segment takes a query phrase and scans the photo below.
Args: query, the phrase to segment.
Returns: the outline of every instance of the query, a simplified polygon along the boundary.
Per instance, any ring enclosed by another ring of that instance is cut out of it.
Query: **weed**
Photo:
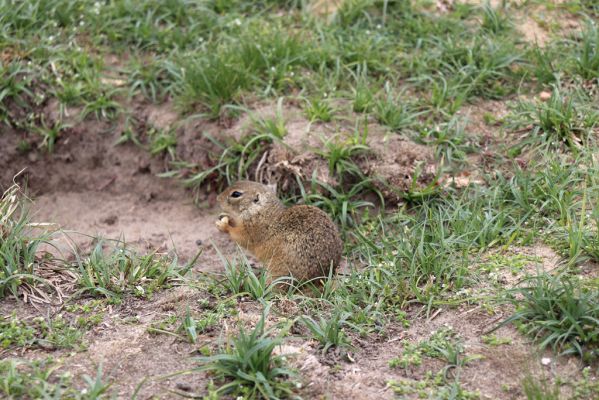
[[[510,338],[506,338],[498,337],[495,335],[485,335],[481,337],[482,342],[487,345],[492,346],[510,345],[512,344],[512,340]]]
[[[101,366],[97,371],[95,380],[84,374],[85,387],[79,387],[75,386],[69,373],[58,373],[61,366],[51,358],[29,362],[13,359],[0,360],[0,393],[10,398],[64,398],[80,400],[89,400],[111,398],[109,391],[111,384],[104,381]]]
[[[536,44],[530,51],[528,57],[532,62],[530,68],[540,84],[554,84],[559,78],[559,68],[560,68],[556,59],[558,51],[551,47],[543,48]]]
[[[129,90],[131,98],[136,93],[140,93],[146,98],[155,103],[163,101],[173,91],[172,82],[173,76],[172,71],[174,66],[168,63],[164,60],[160,59],[149,62],[145,61],[140,58],[132,58],[128,69],[130,70],[129,77]]]
[[[374,102],[375,95],[373,90],[369,87],[367,83],[359,82],[352,88],[353,100],[353,111],[360,113],[367,113],[371,111],[373,106]]]
[[[39,247],[48,240],[47,233],[35,234],[32,231],[33,226],[30,222],[27,210],[18,185],[14,184],[5,191],[0,199],[0,299],[10,293],[17,298],[19,286],[26,284],[31,285],[37,282],[44,283],[44,280],[36,275],[36,269],[40,261],[37,255]]]
[[[92,99],[84,99],[84,107],[80,116],[84,119],[90,114],[94,114],[98,120],[103,119],[112,120],[116,119],[122,110],[122,107],[120,103],[113,99],[117,92],[117,90],[112,89],[110,90],[97,90],[98,94]]]
[[[175,79],[177,83],[175,87],[176,99],[180,106],[187,111],[192,110],[197,103],[202,104],[208,111],[212,118],[218,117],[224,105],[234,102],[239,95],[241,90],[249,88],[250,84],[250,79],[245,69],[235,59],[233,55],[224,51],[210,52],[208,56],[192,58],[187,59],[183,61]]]
[[[403,379],[398,381],[394,380],[387,382],[397,396],[409,397],[416,396],[419,398],[431,398],[443,400],[473,400],[480,399],[480,394],[476,392],[465,390],[457,380],[450,382],[446,382],[441,372],[434,375],[429,370],[423,379],[417,381],[408,379]]]
[[[394,131],[398,131],[411,126],[416,122],[418,116],[423,113],[414,111],[413,107],[408,101],[404,100],[404,94],[400,94],[395,98],[386,83],[385,95],[375,101],[374,106],[374,114],[379,122],[387,126]]]
[[[322,348],[322,353],[326,354],[329,349],[333,347],[340,348],[349,344],[348,340],[344,332],[343,328],[349,315],[338,311],[333,311],[332,315],[327,319],[319,316],[318,322],[309,316],[305,316],[301,319],[303,323],[310,331],[313,339],[317,340],[320,344]]]
[[[81,348],[82,332],[61,316],[47,320],[42,317],[37,317],[29,321],[18,319],[14,313],[12,316],[4,318],[4,321],[0,321],[0,346],[7,348],[16,346],[24,348],[32,346],[39,346],[45,348]]]
[[[550,346],[555,350],[561,350],[562,354],[575,354],[587,361],[597,358],[597,343],[599,336],[599,325],[595,323],[599,316],[599,291],[595,288],[585,288],[571,278],[563,274],[553,276],[546,274],[542,274],[526,279],[527,285],[512,291],[523,298],[510,297],[510,301],[517,306],[516,312],[503,322],[500,326],[513,322],[523,324],[523,330],[540,342],[542,348]]]
[[[522,380],[522,384],[523,390],[527,400],[558,400],[561,398],[560,393],[560,389],[558,385],[552,385],[545,380],[538,380],[529,375]]]
[[[577,50],[574,61],[574,72],[580,75],[584,79],[595,79],[599,78],[599,29],[596,24],[589,23],[585,29],[580,34],[580,36],[574,45]]]
[[[285,119],[283,115],[283,98],[280,98],[277,102],[275,114],[273,118],[257,118],[250,114],[256,134],[264,138],[268,138],[272,141],[281,140],[287,135],[287,131]]]
[[[305,111],[308,118],[311,122],[317,121],[322,122],[330,122],[333,117],[333,109],[325,99],[313,98],[315,99],[307,100],[307,105]]]
[[[444,116],[453,116],[460,108],[468,98],[468,91],[466,85],[459,79],[447,79],[441,75],[437,77],[424,76],[424,79],[429,81],[430,92],[430,96],[428,100],[430,109]],[[414,78],[414,81],[423,80],[423,78]]]
[[[79,283],[83,291],[96,295],[100,295],[111,298],[117,297],[124,293],[129,292],[141,297],[151,296],[154,291],[158,290],[173,281],[182,278],[192,268],[195,258],[184,266],[179,265],[176,257],[170,259],[154,252],[146,255],[140,255],[128,248],[126,243],[121,241],[109,243],[99,240],[89,256],[82,258],[77,252],[75,265],[79,273]]]
[[[499,254],[492,254],[482,263],[481,263],[479,267],[482,272],[489,273],[496,273],[505,270],[509,271],[514,276],[520,273],[526,267],[532,265],[539,265],[542,261],[541,257],[522,254],[507,255]]]
[[[184,316],[171,315],[154,323],[148,328],[148,332],[154,334],[168,334],[193,343],[197,343],[199,334],[203,334],[212,331],[221,322],[223,318],[236,314],[236,308],[237,302],[233,299],[229,299],[225,301],[220,301],[212,310],[207,302],[203,305],[206,309],[200,314],[192,313],[188,307]]]
[[[327,212],[336,222],[340,224],[343,232],[349,227],[357,224],[357,217],[358,211],[365,208],[375,206],[370,202],[360,199],[360,194],[372,188],[372,181],[369,179],[365,179],[350,188],[349,192],[345,192],[340,189],[338,190],[326,183],[315,180],[312,181],[312,192],[306,193],[302,185],[301,189],[303,198],[306,203],[320,208]],[[317,190],[315,190],[319,187],[327,191],[328,195],[323,194]]]
[[[235,261],[230,261],[218,253],[225,267],[224,278],[218,282],[230,293],[237,295],[247,295],[256,300],[262,299],[266,300],[270,298],[278,288],[284,285],[291,289],[294,286],[290,278],[283,277],[271,280],[267,270],[264,269],[257,273],[255,273],[246,256],[240,250],[240,255]]]
[[[441,372],[447,380],[449,376],[449,372],[455,369],[459,372],[463,366],[464,366],[475,360],[482,358],[483,357],[479,355],[463,356],[464,349],[462,344],[458,342],[459,343],[450,343],[443,347],[437,347],[436,350],[440,353],[440,357],[445,361],[446,365],[442,368]]]
[[[0,65],[0,121],[9,125],[13,125],[16,116],[9,106],[10,102],[15,102],[19,107],[28,109],[34,94],[30,88],[32,81],[32,72],[19,62],[13,62]]]
[[[512,27],[510,22],[510,18],[502,12],[495,9],[491,6],[489,2],[485,2],[482,7],[483,15],[483,19],[481,25],[482,29],[493,34],[498,34],[503,33],[507,31]]]
[[[573,92],[568,97],[564,95],[558,86],[554,86],[551,96],[547,102],[542,102],[537,104],[525,103],[520,104],[520,109],[515,116],[516,120],[513,126],[532,126],[526,137],[519,146],[520,148],[532,144],[541,144],[552,149],[563,145],[575,152],[579,150],[581,146],[587,142],[588,135],[599,122],[599,116],[594,110],[588,110],[581,104],[575,104]]]
[[[418,366],[422,364],[422,353],[418,346],[408,342],[403,345],[402,351],[401,355],[390,360],[388,364],[390,368],[398,368],[407,369],[414,366]]]
[[[469,143],[464,131],[464,127],[465,123],[454,117],[447,123],[435,127],[435,129],[421,131],[420,136],[420,140],[425,144],[434,146],[437,159],[448,164],[459,163],[464,163],[467,152],[473,152],[473,146]]]
[[[252,166],[256,166],[266,150],[268,145],[281,139],[277,134],[281,134],[286,133],[278,123],[274,124],[263,121],[261,126],[258,122],[259,131],[242,137],[239,141],[235,140],[231,140],[227,143],[222,143],[207,133],[203,135],[222,150],[213,165],[194,174],[190,177],[185,179],[184,182],[187,186],[194,187],[199,187],[206,182],[210,182],[211,178],[215,179],[217,186],[221,186],[225,181],[229,185],[236,181],[249,178],[248,174]],[[182,176],[181,174],[189,169],[197,169],[196,166],[183,163],[173,163],[179,169],[160,175],[164,177]]]
[[[316,149],[315,152],[323,157],[328,162],[329,172],[332,176],[338,176],[341,181],[348,175],[363,178],[361,170],[353,160],[358,157],[367,155],[371,150],[366,143],[368,132],[366,127],[361,134],[356,128],[356,132],[345,140],[341,140],[338,134],[324,141],[324,150],[320,150]]]
[[[152,128],[148,133],[150,140],[150,153],[153,155],[164,153],[166,153],[170,156],[171,160],[175,160],[176,152],[177,140],[176,131],[173,129],[166,131],[154,128]]]
[[[459,347],[460,345],[455,343],[455,332],[450,328],[442,328],[432,333],[428,340],[423,340],[417,344],[406,342],[403,346],[402,352],[400,356],[389,360],[389,367],[394,368],[399,367],[405,369],[413,366],[417,366],[421,365],[423,356],[438,358],[445,357],[450,366],[456,367],[463,360],[459,360],[459,354],[464,350]]]
[[[281,342],[285,329],[272,339],[273,329],[265,329],[265,322],[270,306],[266,306],[260,319],[252,331],[248,332],[241,326],[238,335],[228,341],[219,354],[208,357],[202,357],[197,360],[202,364],[199,370],[212,372],[220,380],[226,381],[218,390],[219,395],[229,393],[247,396],[252,398],[260,396],[269,399],[278,398],[292,393],[288,378],[294,375],[293,371],[284,366],[285,356],[274,354],[274,350]]]

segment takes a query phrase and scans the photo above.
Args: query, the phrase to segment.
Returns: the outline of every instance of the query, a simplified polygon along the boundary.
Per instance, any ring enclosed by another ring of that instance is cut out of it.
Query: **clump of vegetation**
[[[204,305],[207,308],[200,313],[193,313],[188,307],[184,316],[172,315],[154,323],[148,328],[148,332],[154,334],[168,334],[187,341],[191,343],[197,343],[199,335],[215,330],[224,318],[229,317],[236,314],[235,306],[236,302],[231,299],[223,301],[219,301],[214,307],[210,307],[207,301]]]
[[[347,325],[348,314],[337,311],[334,311],[328,320],[327,318],[320,317],[316,320],[308,316],[304,316],[302,319],[303,324],[309,329],[312,338],[318,341],[322,349],[322,353],[326,354],[329,349],[333,347],[340,348],[350,344],[342,326]]]
[[[98,368],[96,377],[82,376],[86,385],[77,387],[73,382],[72,376],[67,372],[59,373],[60,365],[50,357],[44,360],[26,362],[13,359],[0,360],[0,394],[12,398],[65,398],[81,400],[90,400],[111,398],[110,388],[111,384],[106,382],[103,376],[102,369]]]
[[[270,307],[266,306],[261,318],[253,329],[249,333],[241,326],[237,336],[229,340],[220,353],[207,357],[203,357],[198,360],[202,365],[198,369],[212,373],[220,380],[224,380],[223,385],[218,389],[218,393],[238,395],[250,397],[278,398],[292,394],[292,386],[288,379],[295,373],[285,366],[285,356],[274,353],[275,349],[281,342],[285,329],[273,337],[275,328],[265,329],[265,322]]]
[[[528,146],[543,146],[548,149],[554,149],[564,147],[572,151],[577,152],[587,143],[594,129],[599,123],[599,113],[588,106],[588,102],[584,99],[585,95],[580,93],[564,93],[558,86],[554,86],[550,98],[545,102],[529,103],[525,102],[520,104],[520,109],[516,115],[516,122],[512,124],[517,127],[530,126],[530,130],[516,149]]]
[[[447,364],[443,371],[446,374],[451,368],[458,368],[477,358],[475,356],[467,357],[460,357],[464,350],[456,336],[455,332],[449,327],[443,327],[433,333],[428,340],[423,340],[416,345],[408,342],[404,346],[402,353],[399,357],[394,358],[389,361],[389,365],[392,369],[398,367],[405,369],[421,365],[423,356],[434,358],[440,358],[445,360]]]
[[[0,201],[0,299],[8,295],[18,296],[18,288],[22,285],[33,285],[37,282],[45,281],[36,274],[36,269],[39,264],[38,250],[41,244],[45,243],[48,237],[45,233],[35,233],[34,226],[30,221],[19,186],[15,184],[4,192]]]
[[[500,325],[515,323],[519,324],[523,332],[534,337],[539,343],[542,348],[549,347],[564,354],[575,354],[588,362],[598,357],[599,339],[599,326],[596,322],[599,318],[599,292],[595,286],[585,287],[580,281],[563,274],[557,275],[541,274],[526,280],[526,285],[513,291],[523,298],[511,297],[513,303],[517,308],[515,313]]]
[[[166,286],[174,281],[182,279],[188,272],[194,263],[194,259],[184,265],[179,265],[177,257],[171,258],[155,252],[142,256],[127,246],[125,242],[117,241],[113,243],[100,240],[89,255],[85,257],[78,256],[75,265],[79,273],[79,284],[83,292],[113,298],[120,296],[125,293],[129,293],[142,297],[151,296],[153,292]]]
[[[58,348],[74,348],[79,349],[83,348],[82,341],[83,333],[76,325],[59,315],[53,318],[36,317],[29,320],[21,320],[14,314],[0,320],[0,347],[6,348],[17,347],[25,348],[35,346],[47,349]]]

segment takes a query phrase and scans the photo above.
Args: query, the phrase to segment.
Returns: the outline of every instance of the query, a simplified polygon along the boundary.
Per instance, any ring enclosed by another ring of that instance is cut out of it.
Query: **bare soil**
[[[63,134],[52,154],[34,150],[22,153],[17,150],[20,140],[29,140],[35,149],[36,141],[9,131],[0,134],[0,188],[6,188],[18,172],[26,168],[16,179],[25,184],[30,197],[35,221],[56,223],[83,249],[88,249],[94,237],[122,238],[142,249],[174,250],[183,261],[191,259],[202,247],[203,251],[194,268],[195,272],[222,272],[222,264],[215,247],[228,257],[235,253],[235,246],[216,230],[213,223],[218,213],[214,206],[214,194],[204,194],[200,207],[194,204],[196,194],[173,180],[156,177],[166,169],[166,157],[150,157],[147,150],[132,144],[116,145],[120,126],[86,120]],[[340,354],[323,356],[315,343],[298,339],[279,350],[288,354],[302,377],[300,393],[304,398],[357,399],[394,399],[389,380],[421,379],[427,370],[437,370],[442,366],[438,360],[426,359],[423,365],[408,371],[389,368],[389,360],[399,355],[404,342],[427,339],[433,331],[444,325],[451,325],[464,340],[467,354],[479,354],[485,357],[462,370],[461,380],[467,389],[480,391],[482,399],[521,399],[520,379],[527,373],[567,377],[577,376],[580,366],[571,359],[552,359],[551,365],[543,366],[533,347],[511,327],[501,328],[496,334],[513,339],[510,346],[490,347],[481,342],[480,335],[504,317],[503,310],[485,311],[478,307],[446,308],[427,318],[418,306],[409,311],[410,329],[392,325],[385,334],[375,338],[357,338],[349,357]],[[180,286],[158,293],[149,301],[130,298],[122,304],[111,306],[101,323],[86,333],[87,350],[79,352],[37,349],[0,353],[0,357],[42,358],[50,355],[62,360],[63,368],[79,378],[84,374],[93,375],[100,364],[118,398],[129,398],[140,384],[139,398],[173,398],[173,392],[204,393],[209,377],[192,369],[197,363],[198,349],[204,346],[215,348],[239,321],[256,321],[261,312],[259,304],[240,300],[237,305],[238,317],[230,316],[215,330],[199,335],[198,343],[192,344],[172,336],[147,333],[150,326],[170,315],[184,315],[186,308],[201,310],[200,301],[210,297],[206,291]],[[314,149],[329,137],[347,135],[347,126],[330,124],[310,124],[296,108],[285,108],[288,133],[284,144],[269,147],[262,176],[257,168],[255,173],[266,181],[272,179],[284,189],[288,179],[296,174],[309,177],[315,170],[322,180],[332,179],[323,160],[314,156]],[[418,163],[425,164],[425,172],[435,175],[430,150],[396,134],[390,135],[372,122],[369,143],[374,152],[363,159],[362,167],[373,175],[383,175],[399,189],[404,189]],[[209,151],[213,151],[201,132],[241,137],[251,124],[243,117],[225,130],[213,123],[193,122],[182,124],[178,155],[199,165],[211,162]],[[149,106],[140,110],[143,122],[166,128],[177,122],[176,114],[166,106]],[[8,298],[0,303],[2,313],[15,311],[22,317],[40,312],[27,305]],[[63,236],[57,235],[56,246],[68,253],[68,245]],[[542,259],[548,263],[556,263],[555,255],[543,249]],[[265,106],[256,113],[272,113],[272,107]],[[479,132],[476,123],[468,129]],[[473,109],[474,116],[481,110]]]

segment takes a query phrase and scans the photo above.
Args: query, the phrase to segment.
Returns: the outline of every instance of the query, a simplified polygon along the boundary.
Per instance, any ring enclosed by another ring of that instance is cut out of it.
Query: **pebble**
[[[549,365],[551,362],[551,358],[547,357],[543,357],[541,360],[541,364],[545,366]]]

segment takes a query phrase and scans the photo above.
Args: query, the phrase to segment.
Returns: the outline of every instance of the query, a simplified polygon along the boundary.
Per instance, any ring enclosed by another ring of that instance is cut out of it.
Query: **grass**
[[[140,255],[133,250],[127,247],[126,243],[121,241],[111,242],[106,242],[99,240],[89,255],[84,257],[76,253],[75,267],[79,274],[79,283],[82,292],[86,292],[93,295],[116,298],[126,293],[130,293],[140,297],[147,297],[152,296],[153,292],[169,285],[174,281],[182,279],[187,273],[195,261],[195,259],[184,265],[179,265],[176,257],[170,259],[166,256],[155,253]]]
[[[285,366],[285,356],[274,354],[275,349],[281,342],[281,334],[271,337],[274,333],[272,329],[265,329],[265,322],[269,309],[268,305],[264,310],[261,318],[249,333],[241,326],[238,335],[230,339],[220,353],[209,357],[204,357],[197,360],[202,364],[199,369],[213,373],[217,379],[226,381],[218,390],[218,393],[248,396],[253,398],[259,396],[270,399],[291,395],[292,391],[287,378],[293,376],[293,371]]]
[[[349,344],[347,337],[344,332],[343,325],[345,325],[349,315],[341,313],[337,311],[332,314],[330,318],[326,319],[321,317],[317,320],[307,316],[302,317],[302,322],[309,330],[312,338],[319,342],[319,343],[322,348],[322,354],[326,354],[328,350],[334,347],[339,348],[346,346]]]
[[[84,336],[86,332],[100,325],[104,320],[106,313],[106,309],[108,305],[106,301],[96,299],[79,304],[73,302],[65,304],[60,314],[33,315],[25,317],[18,316],[15,312],[0,319],[0,348],[12,351],[18,347],[25,350],[32,349],[50,351],[61,349],[71,349],[78,352],[86,350],[87,346]]]
[[[39,264],[38,251],[41,245],[49,239],[47,234],[34,231],[34,225],[30,221],[24,198],[18,185],[14,184],[4,192],[0,201],[0,299],[10,295],[18,298],[20,285],[31,285],[45,281],[36,273],[36,269]]]
[[[222,320],[231,314],[236,314],[235,306],[236,302],[232,301],[223,301],[219,302],[213,307],[206,301],[199,305],[205,309],[200,314],[191,311],[188,306],[184,316],[171,315],[154,323],[147,329],[148,333],[155,334],[167,334],[189,342],[194,344],[198,342],[200,335],[216,330]]]
[[[525,125],[532,126],[531,130],[527,133],[528,138],[521,144],[543,144],[551,148],[558,148],[563,146],[573,151],[578,151],[580,147],[587,143],[599,120],[596,111],[586,109],[586,102],[575,102],[578,94],[572,93],[566,95],[555,85],[548,101],[535,104],[529,103],[523,103],[518,116],[522,121],[519,126]]]
[[[224,274],[208,282],[189,274],[192,262],[181,266],[175,257],[157,253],[140,254],[121,241],[98,241],[88,255],[75,251],[74,260],[49,260],[39,250],[49,237],[31,222],[16,185],[6,190],[0,202],[0,298],[18,297],[33,290],[51,288],[40,271],[51,262],[66,266],[79,279],[74,294],[93,297],[97,305],[68,302],[64,318],[2,319],[2,345],[12,351],[35,347],[79,348],[83,331],[102,325],[110,307],[148,302],[158,290],[186,282],[206,294],[201,304],[191,304],[185,313],[168,312],[148,327],[150,333],[172,335],[182,345],[207,353],[206,341],[217,333],[234,332],[212,357],[202,358],[200,369],[210,372],[219,388],[209,387],[207,396],[292,397],[292,373],[276,349],[287,335],[298,341],[311,338],[321,358],[343,370],[347,363],[334,358],[351,344],[359,357],[365,342],[387,343],[400,330],[426,325],[459,306],[493,313],[505,297],[517,308],[505,324],[514,323],[541,346],[591,362],[597,358],[597,292],[594,278],[580,278],[599,261],[597,143],[599,116],[596,109],[599,50],[596,6],[587,0],[555,5],[542,1],[497,6],[456,4],[446,11],[428,1],[345,1],[331,17],[315,16],[305,3],[293,1],[150,1],[32,0],[28,2],[0,1],[0,135],[18,135],[18,150],[32,157],[61,155],[74,134],[96,125],[122,136],[106,140],[134,143],[165,163],[164,177],[176,177],[197,192],[214,193],[238,179],[277,181],[285,201],[310,204],[325,210],[339,226],[345,243],[344,274],[325,283],[322,290],[296,291],[292,281],[270,281],[267,274],[255,271],[246,257],[223,262]],[[388,383],[397,396],[463,399],[482,397],[459,379],[473,359],[453,333],[439,331],[423,340],[402,343],[402,352],[387,361],[408,379]],[[88,378],[86,391],[71,392],[72,381],[53,366],[2,362],[1,389],[6,397],[70,397],[107,394],[103,378]],[[381,135],[416,141],[432,152],[438,167],[433,173],[409,159],[405,166],[409,189],[399,190],[372,173],[370,166],[380,161],[374,142]],[[529,276],[530,267],[546,265],[547,257],[527,256],[529,246],[548,245],[561,256],[558,275]],[[531,12],[552,31],[543,45],[527,42],[515,20]],[[305,154],[290,146],[300,120],[316,135],[321,134],[321,144]],[[182,122],[158,129],[147,122],[147,104],[179,112]],[[528,398],[552,398],[558,383],[529,380],[517,388]],[[303,330],[277,325],[279,315],[265,315],[274,303]],[[266,309],[260,321],[249,328],[240,316],[253,306]],[[573,389],[574,398],[597,398],[591,378]],[[483,343],[510,351],[506,337],[483,336]],[[572,33],[559,30],[563,20],[580,24]],[[507,278],[524,279],[514,292],[505,287]],[[287,164],[273,165],[277,151],[287,153]],[[324,166],[320,172],[308,169],[311,156]],[[431,362],[442,365],[438,371],[423,371]]]
[[[64,398],[86,400],[110,398],[110,388],[111,384],[106,382],[103,377],[102,369],[98,368],[96,376],[92,378],[86,375],[83,378],[85,385],[75,386],[72,377],[67,373],[59,373],[61,365],[51,358],[29,362],[24,362],[13,359],[5,359],[0,361],[0,393],[9,398]]]
[[[527,376],[522,380],[522,384],[523,390],[527,400],[539,400],[543,399],[554,400],[560,400],[560,390],[558,385],[553,386],[549,385],[546,381],[539,381],[535,380],[532,376]]]
[[[294,285],[290,278],[283,277],[272,280],[267,271],[263,269],[255,273],[246,256],[242,254],[236,259],[232,261],[228,260],[219,253],[224,266],[224,278],[217,281],[227,292],[237,296],[248,296],[255,300],[268,300],[278,291],[287,289],[292,290]]]
[[[553,276],[547,274],[543,274],[528,279],[524,287],[513,291],[523,297],[519,299],[513,298],[512,302],[517,306],[516,312],[501,324],[514,323],[521,324],[522,330],[536,339],[542,348],[549,347],[564,354],[574,354],[589,362],[597,358],[597,341],[599,337],[599,332],[597,323],[599,310],[598,301],[599,292],[594,286],[586,287],[581,285],[572,278],[562,274]]]

